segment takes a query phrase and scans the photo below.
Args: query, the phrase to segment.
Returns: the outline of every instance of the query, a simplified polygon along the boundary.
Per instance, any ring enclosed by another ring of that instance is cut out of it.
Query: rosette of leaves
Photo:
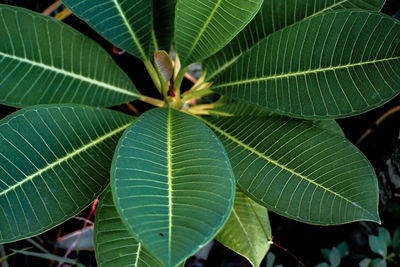
[[[301,222],[320,225],[333,225],[362,220],[379,222],[377,181],[372,167],[359,150],[346,140],[334,119],[355,115],[372,109],[395,97],[400,90],[400,22],[379,12],[384,0],[179,0],[175,1],[127,0],[63,0],[69,9],[111,43],[142,60],[160,95],[159,99],[147,97],[144,88],[137,88],[101,46],[66,24],[22,8],[0,5],[0,103],[23,108],[0,121],[0,243],[6,243],[39,234],[74,216],[86,207],[110,185],[97,215],[95,234],[96,256],[101,266],[121,265],[178,266],[215,236],[225,245],[245,257],[254,265],[258,265],[267,251],[271,233],[266,209]],[[106,108],[138,99],[157,106],[137,118]],[[193,62],[202,62],[203,76],[190,88],[180,88],[187,68]],[[203,97],[211,94],[220,98],[215,102],[205,102]],[[171,45],[177,54],[174,63],[169,56]]]

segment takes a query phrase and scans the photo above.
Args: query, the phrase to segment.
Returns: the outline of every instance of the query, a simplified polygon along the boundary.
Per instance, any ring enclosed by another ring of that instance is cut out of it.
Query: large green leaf
[[[160,50],[164,50],[168,52],[170,51],[171,45],[173,39],[174,33],[174,22],[175,12],[176,0],[154,0],[153,8],[154,12],[154,30],[152,46],[152,53]]]
[[[80,212],[96,198],[106,187],[108,183],[112,156],[118,140],[122,133],[129,125],[133,121],[133,117],[114,111],[74,105],[50,105],[28,108],[17,112],[7,117],[0,122],[0,234],[0,243],[10,242],[16,240],[39,234],[59,224]]]
[[[175,47],[183,66],[202,60],[213,54],[223,47],[239,32],[245,27],[256,14],[262,4],[263,0],[205,0],[201,1],[195,0],[178,0],[176,7],[175,30]]]
[[[373,12],[357,11],[338,11],[322,14],[289,26],[263,39],[245,53],[221,74],[212,87],[215,91],[233,98],[237,98],[275,112],[297,117],[316,118],[343,117],[361,113],[380,105],[397,95],[400,90],[400,22],[385,15]]]
[[[91,40],[67,25],[48,17],[20,8],[3,5],[0,5],[0,103],[20,107],[48,103],[72,103],[96,106],[110,106],[137,99],[140,95],[128,77],[115,63],[105,50]]]
[[[94,234],[94,239],[96,259],[98,266],[113,266],[117,267],[124,266],[133,266],[137,267],[141,266],[158,267],[163,267],[162,263],[150,253],[135,239],[131,235],[131,234],[123,223],[114,205],[112,195],[110,190],[107,190],[102,196],[96,210],[96,216]]]
[[[203,120],[215,132],[224,145],[230,159],[238,185],[244,193],[257,202],[282,215],[293,219],[312,224],[329,225],[361,220],[379,221],[377,210],[378,200],[378,192],[377,181],[373,168],[359,150],[343,137],[329,132],[308,122],[284,117],[273,116],[268,118],[244,117],[207,118]]]
[[[224,97],[221,99],[216,103],[222,105],[210,110],[209,111],[211,115],[217,117],[228,117],[232,116],[236,117],[247,116],[260,117],[281,116],[257,107],[253,105]],[[326,120],[308,120],[303,122],[311,125],[314,124],[320,127],[333,133],[344,137],[344,133],[341,128],[335,120],[330,119]]]
[[[227,219],[230,213],[233,203],[235,188],[235,183],[229,160],[222,145],[210,129],[196,118],[172,109],[152,109],[145,113],[125,132],[118,145],[112,167],[112,187],[115,203],[121,217],[135,237],[139,241],[163,262],[165,266],[174,266],[187,258],[212,239]]]
[[[152,0],[148,0],[63,0],[63,3],[76,15],[87,23],[101,35],[110,42],[118,47],[143,60],[148,59],[150,55],[150,47],[152,38],[153,22]]]
[[[270,247],[271,229],[267,211],[266,208],[256,203],[240,191],[236,191],[234,205],[230,216],[225,224],[216,237],[216,240],[237,253],[247,258],[251,262],[253,266],[260,266],[261,262],[265,256]]]
[[[238,57],[260,40],[270,34],[303,19],[333,10],[353,8],[359,8],[376,11],[379,11],[386,0],[297,0],[269,0],[264,2],[260,10],[252,21],[225,47],[207,60],[207,79],[211,80],[226,68],[234,63]]]

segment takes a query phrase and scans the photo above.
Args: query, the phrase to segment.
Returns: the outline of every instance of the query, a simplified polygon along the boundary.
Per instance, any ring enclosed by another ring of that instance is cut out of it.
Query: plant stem
[[[160,93],[161,95],[161,83],[158,75],[153,65],[150,60],[145,60],[147,61],[143,61],[144,64],[153,82],[157,89]]]
[[[186,94],[182,97],[181,101],[184,102],[188,101],[194,98],[198,98],[203,96],[206,95],[213,93],[214,92],[208,89],[202,89],[202,90],[191,92],[187,94]]]
[[[147,103],[151,104],[158,107],[165,107],[165,102],[159,99],[154,98],[142,95],[139,100],[140,100]]]
[[[180,87],[182,83],[184,77],[187,69],[187,67],[183,68],[181,68],[178,73],[174,82],[174,92],[177,98],[179,99],[180,97]]]

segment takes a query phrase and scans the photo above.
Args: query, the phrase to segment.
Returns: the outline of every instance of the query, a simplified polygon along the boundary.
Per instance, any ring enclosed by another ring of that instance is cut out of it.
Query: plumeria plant
[[[95,222],[94,237],[96,258],[99,266],[180,266],[189,257],[214,238],[229,248],[245,257],[255,266],[259,266],[271,244],[271,232],[266,209],[301,222],[318,225],[335,225],[362,220],[379,222],[377,181],[373,168],[361,152],[346,139],[334,119],[360,114],[381,105],[396,96],[400,90],[400,22],[379,12],[385,0],[63,0],[64,5],[112,44],[142,60],[161,97],[148,97],[145,88],[137,88],[103,48],[76,30],[58,20],[21,8],[0,4],[0,104],[23,108],[0,121],[0,243],[7,243],[37,235],[60,224],[79,213],[100,196]],[[137,117],[106,108],[135,100],[143,101],[156,106]],[[188,65],[201,61],[202,75],[190,88],[181,87]],[[174,62],[169,56],[172,47],[175,53]]]

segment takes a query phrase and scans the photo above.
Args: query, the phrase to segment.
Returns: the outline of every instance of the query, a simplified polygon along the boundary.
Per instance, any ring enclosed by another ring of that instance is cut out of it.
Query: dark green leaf
[[[360,220],[369,220],[379,222],[377,210],[378,202],[378,190],[377,181],[373,168],[359,150],[344,138],[312,125],[307,122],[278,116],[265,118],[245,117],[208,118],[203,120],[217,135],[224,145],[230,159],[238,185],[244,193],[260,204],[284,216],[307,223],[327,225],[343,223]]]
[[[348,246],[346,242],[341,242],[336,248],[339,250],[341,258],[346,257],[344,256],[348,255],[349,251],[347,250],[349,250]]]
[[[228,158],[222,145],[210,129],[196,118],[172,109],[153,109],[143,114],[125,133],[120,141],[114,157],[112,172],[112,187],[115,204],[123,220],[136,239],[140,242],[162,261],[166,267],[174,266],[183,261],[212,239],[227,219],[232,208],[235,189],[234,178]]]
[[[377,258],[373,260],[369,263],[369,267],[385,267],[387,266],[386,261],[386,260],[379,258]]]
[[[390,234],[388,230],[382,227],[379,227],[378,230],[378,236],[385,244],[387,248],[391,243],[391,238]]]
[[[256,14],[262,5],[263,0],[205,0],[201,1],[195,0],[178,0],[176,7],[175,30],[175,47],[183,66],[186,66],[192,63],[200,61],[213,54],[224,46],[239,32],[247,25]]]
[[[288,26],[298,21],[326,12],[334,10],[353,8],[359,8],[377,11],[383,6],[385,0],[320,0],[265,0],[260,10],[252,21],[225,47],[207,60],[207,79],[212,80],[226,68],[235,62],[239,56],[263,38],[270,34]]]
[[[256,203],[241,192],[236,190],[235,201],[231,214],[224,226],[218,233],[216,240],[225,246],[248,259],[251,264],[258,267],[268,251],[270,246],[269,242],[271,237],[271,228],[266,208]]]
[[[0,34],[1,38],[0,47],[0,103],[21,107],[39,104],[52,103],[69,103],[84,104],[94,106],[111,106],[139,98],[140,95],[128,77],[115,63],[105,50],[97,44],[69,26],[49,17],[20,8],[3,5],[0,5]]]
[[[122,266],[133,266],[137,267],[141,266],[158,267],[163,267],[162,263],[144,248],[131,234],[123,223],[114,205],[111,190],[108,189],[102,196],[96,210],[96,218],[95,223],[94,238],[96,258],[98,266],[113,266],[117,267]]]
[[[397,255],[400,255],[400,227],[397,227],[393,235],[392,244],[393,249]]]
[[[0,203],[0,243],[10,242],[39,234],[61,223],[80,212],[94,200],[105,188],[109,182],[109,175],[112,157],[117,142],[122,133],[133,121],[133,117],[115,111],[74,105],[49,105],[29,108],[17,112],[7,117],[0,122]]]
[[[137,0],[133,1],[121,0],[63,0],[63,3],[76,15],[87,23],[101,35],[110,42],[118,47],[143,60],[149,59],[152,54],[150,50],[153,26],[153,13],[151,0]]]
[[[313,118],[334,118],[348,116],[364,112],[384,103],[398,94],[400,90],[400,23],[393,18],[377,13],[366,11],[351,10],[325,13],[297,23],[283,29],[265,38],[239,57],[237,61],[224,71],[218,78],[211,89],[219,93],[233,98],[240,99],[271,111],[296,117]]]
[[[152,51],[153,53],[160,50],[164,50],[168,52],[170,51],[172,41],[174,33],[174,22],[175,12],[176,0],[153,0],[154,24],[154,32],[152,46]]]

